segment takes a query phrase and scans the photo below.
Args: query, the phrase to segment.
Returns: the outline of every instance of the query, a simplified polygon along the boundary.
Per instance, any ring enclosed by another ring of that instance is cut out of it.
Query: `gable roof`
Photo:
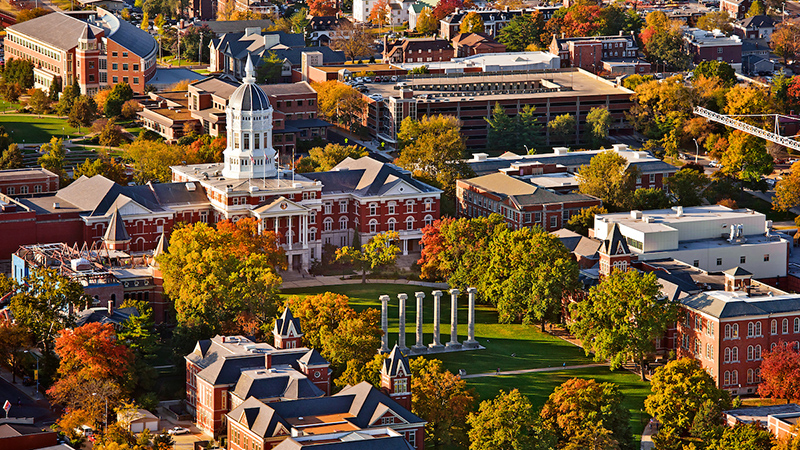
[[[279,398],[281,401],[305,398],[313,398],[322,397],[325,393],[304,376],[296,376],[300,373],[292,370],[293,374],[285,370],[275,372],[268,369],[255,371],[243,371],[232,392],[241,399],[253,397],[263,401]]]
[[[139,311],[134,307],[114,309],[110,315],[107,308],[90,308],[77,313],[76,326],[81,326],[90,323],[94,323],[120,325],[131,317],[134,316],[139,316]]]
[[[440,190],[414,179],[409,172],[393,164],[381,162],[368,156],[357,159],[347,158],[337,165],[330,171],[301,174],[306,177],[323,183],[323,193],[342,192],[348,192],[360,196],[383,195],[403,182],[420,193],[440,193]]]
[[[86,23],[76,18],[60,12],[54,12],[8,27],[9,30],[25,35],[62,50],[69,50],[77,46],[78,41],[85,29]],[[90,29],[95,36],[103,32],[102,28],[90,24]]]
[[[741,21],[741,26],[745,28],[764,28],[775,27],[775,22],[771,17],[767,15],[755,15],[757,16],[748,17]]]
[[[707,291],[682,299],[681,303],[688,308],[699,311],[720,319],[744,316],[766,316],[772,314],[795,312],[800,310],[800,296],[794,295],[769,296],[757,297],[748,297],[741,292]]]
[[[296,336],[302,336],[302,333],[299,319],[295,318],[292,314],[289,307],[286,307],[282,315],[276,320],[274,328],[277,335],[284,336],[288,335],[293,326]]]
[[[613,224],[609,234],[609,238],[603,241],[600,248],[600,253],[612,256],[617,255],[626,255],[631,253],[625,239],[622,235],[616,222]]]
[[[297,361],[306,366],[325,365],[325,366],[329,365],[329,362],[321,356],[321,354],[315,349],[311,349]]]
[[[400,350],[396,343],[388,357],[383,362],[383,368],[382,372],[392,377],[397,376],[398,371],[402,368],[403,371],[406,376],[410,376],[410,368],[408,358]]]

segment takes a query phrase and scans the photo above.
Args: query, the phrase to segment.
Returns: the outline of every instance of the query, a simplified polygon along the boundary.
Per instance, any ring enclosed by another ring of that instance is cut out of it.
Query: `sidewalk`
[[[641,444],[640,446],[641,450],[651,450],[655,448],[651,437],[655,434],[655,430],[653,429],[652,422],[651,422],[646,425],[643,431],[641,437]]]
[[[4,367],[0,367],[0,377],[20,391],[28,397],[33,400],[42,400],[44,396],[40,395],[36,396],[36,385],[35,380],[33,385],[29,386],[23,386],[22,381],[22,377],[16,376],[16,384],[12,383],[12,376],[11,372]]]
[[[491,372],[460,376],[463,379],[489,377],[508,375],[514,375],[530,373],[545,372],[551,372],[597,367],[604,367],[608,365],[604,363],[599,363],[595,364],[590,364],[567,366],[561,366],[531,369],[526,369],[507,371]]]
[[[280,273],[284,280],[281,287],[285,289],[311,287],[341,285],[354,285],[361,284],[361,278],[347,279],[343,280],[338,276],[306,276],[305,278],[287,277],[288,273]],[[417,281],[401,279],[396,280],[390,279],[367,279],[367,284],[393,284],[425,287],[439,289],[449,289],[449,285],[445,283],[437,283]]]

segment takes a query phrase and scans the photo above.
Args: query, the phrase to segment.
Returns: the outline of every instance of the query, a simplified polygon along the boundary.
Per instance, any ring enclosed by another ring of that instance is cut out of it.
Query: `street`
[[[50,409],[48,401],[43,399],[35,401],[19,390],[16,386],[0,377],[0,403],[4,403],[7,399],[12,403],[12,407],[9,412],[8,417],[33,417],[35,426],[48,426],[55,422],[57,415]],[[17,384],[21,386],[21,381],[18,377]]]

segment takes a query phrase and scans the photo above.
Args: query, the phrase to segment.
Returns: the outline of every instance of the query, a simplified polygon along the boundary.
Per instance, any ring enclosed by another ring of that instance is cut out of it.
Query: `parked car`
[[[394,75],[390,78],[391,82],[397,82],[398,80],[398,76]]]
[[[191,433],[189,429],[178,426],[177,426],[168,430],[168,434],[173,435],[179,435]]]
[[[368,83],[372,83],[373,81],[371,77],[365,77],[364,80],[364,82]]]

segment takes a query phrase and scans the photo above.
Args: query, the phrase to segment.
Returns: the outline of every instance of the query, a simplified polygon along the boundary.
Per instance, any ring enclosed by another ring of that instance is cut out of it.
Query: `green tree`
[[[461,33],[483,33],[485,29],[483,20],[480,15],[475,11],[470,12],[462,19],[459,31]]]
[[[576,126],[576,121],[575,116],[568,114],[564,114],[556,116],[548,122],[547,126],[549,130],[552,139],[565,145],[569,142],[571,137],[574,139]]]
[[[594,107],[588,112],[586,120],[587,124],[590,128],[588,131],[589,136],[593,146],[600,146],[608,137],[610,128],[613,120],[607,108],[599,107]]]
[[[210,58],[210,49],[208,45],[216,36],[207,25],[193,26],[181,34],[181,43],[183,46],[182,55],[186,55],[186,58],[194,60],[199,58],[199,62],[209,62]]]
[[[572,304],[570,308],[576,319],[569,325],[570,330],[582,343],[587,355],[593,352],[596,360],[608,360],[612,369],[620,367],[626,362],[632,360],[639,364],[642,380],[645,380],[644,358],[653,351],[655,340],[663,336],[667,329],[677,318],[677,304],[661,298],[660,285],[654,273],[644,274],[636,270],[622,271],[614,269],[612,273],[602,278],[599,284],[591,288],[585,300]]]
[[[119,146],[123,139],[122,134],[121,127],[115,124],[116,118],[114,117],[107,120],[99,136],[99,143],[103,146],[114,147]]]
[[[4,323],[0,325],[0,362],[8,367],[12,373],[12,383],[16,383],[16,375],[22,369],[21,364],[24,358],[25,352],[33,343],[32,335],[23,327],[17,324]]]
[[[727,63],[723,61],[701,61],[693,70],[693,76],[696,78],[703,76],[707,78],[716,78],[724,85],[730,87],[734,85],[736,81],[736,74],[732,67]]]
[[[51,83],[48,94],[49,99],[54,102],[59,100],[59,94],[62,90],[62,82],[60,76],[54,76]]]
[[[37,345],[44,353],[51,354],[54,348],[55,338],[62,329],[72,326],[74,322],[74,314],[65,312],[86,304],[86,300],[82,285],[59,275],[54,269],[35,268],[26,279],[26,288],[20,290],[11,298],[10,307],[14,315],[15,322],[31,332]]]
[[[395,231],[388,231],[386,232],[377,234],[370,239],[367,244],[363,245],[358,248],[354,246],[350,247],[349,246],[341,247],[336,250],[336,261],[344,261],[359,266],[362,271],[362,283],[366,283],[366,275],[367,269],[373,270],[379,267],[393,265],[400,250],[394,243],[399,241],[399,233]]]
[[[34,84],[34,78],[33,71],[34,67],[33,62],[27,59],[18,58],[14,58],[7,61],[6,62],[3,69],[3,78],[7,84],[17,84],[22,90],[26,90],[32,88]]]
[[[754,0],[751,5],[746,14],[747,18],[766,14],[766,9],[764,3],[760,0]]]
[[[439,30],[439,24],[437,20],[433,17],[431,7],[424,7],[420,13],[417,18],[416,27],[416,31],[424,35],[430,35]]]
[[[373,359],[365,364],[357,359],[350,359],[347,363],[344,373],[333,381],[338,388],[343,388],[348,385],[353,386],[364,381],[368,382],[377,388],[381,388],[381,371],[384,361],[388,355],[379,353],[374,355]]]
[[[502,391],[493,399],[481,402],[478,412],[469,414],[467,421],[470,427],[469,432],[470,450],[542,450],[554,448],[556,443],[552,436],[541,428],[532,405],[527,397],[520,393],[516,388],[509,392]]]
[[[506,229],[499,232],[489,245],[490,263],[484,269],[480,284],[480,291],[497,306],[500,322],[506,323],[520,321],[525,324],[539,323],[543,332],[546,322],[553,322],[558,319],[561,309],[563,295],[577,288],[579,269],[571,255],[558,238],[537,227],[514,230]]]
[[[645,52],[649,62],[655,66],[656,70],[682,71],[687,69],[691,62],[691,55],[683,50],[683,38],[679,31],[665,31],[653,34],[645,45]]]
[[[133,91],[128,83],[122,82],[123,83],[115,84],[103,107],[105,116],[109,118],[120,116],[123,104],[129,100],[131,100],[133,96]]]
[[[666,184],[671,193],[676,197],[676,204],[686,207],[691,206],[697,206],[702,204],[702,200],[701,193],[710,182],[709,178],[702,172],[690,169],[682,169],[666,179]]]
[[[308,158],[303,158],[303,160],[308,159],[308,163],[311,170],[305,170],[319,172],[324,171],[328,171],[343,161],[347,158],[357,159],[367,155],[368,153],[365,148],[357,145],[351,145],[347,146],[339,144],[328,143],[325,147],[315,147],[310,150]]]
[[[540,414],[544,428],[556,436],[560,448],[569,448],[570,444],[575,448],[581,448],[574,445],[586,440],[586,436],[581,433],[594,424],[599,424],[596,431],[600,435],[607,434],[617,445],[600,447],[607,448],[632,449],[632,436],[629,424],[629,411],[622,405],[623,397],[618,385],[611,383],[598,383],[594,380],[573,378],[558,386],[545,403]],[[601,429],[608,430],[605,434]]]
[[[721,440],[718,446],[719,450],[728,449],[767,450],[772,450],[776,442],[775,437],[771,431],[765,428],[759,421],[747,423],[738,423],[732,427],[726,427]]]
[[[669,207],[671,202],[665,191],[663,189],[655,188],[639,188],[634,191],[631,201],[631,208],[637,210],[648,210],[661,209]]]
[[[509,117],[500,103],[496,102],[491,119],[485,119],[489,125],[487,141],[491,143],[492,149],[499,150],[518,151],[522,149],[533,152],[542,144],[541,127],[535,114],[536,108],[531,105],[526,106],[514,117]]]
[[[63,182],[66,178],[66,172],[64,167],[66,155],[66,151],[63,146],[63,141],[55,136],[51,138],[50,142],[42,145],[40,151],[44,154],[38,158],[37,162],[41,167],[50,171],[58,175]]]
[[[635,189],[635,183],[639,174],[636,166],[628,166],[627,159],[612,151],[605,151],[593,157],[588,166],[581,166],[576,174],[578,179],[580,192],[600,198],[608,210],[625,210],[630,203]]]
[[[72,108],[73,103],[80,95],[80,89],[76,84],[72,84],[65,87],[62,92],[55,108],[58,114],[64,116],[68,116]]]
[[[728,140],[729,144],[728,148],[723,154],[721,160],[722,168],[720,172],[727,176],[749,183],[757,182],[763,175],[769,175],[773,169],[773,158],[766,150],[765,141],[750,134],[735,130],[729,136]]]
[[[0,170],[15,169],[22,168],[23,164],[23,157],[22,153],[17,144],[11,144],[7,149],[2,152],[2,156],[0,156]]]
[[[275,52],[270,52],[268,56],[263,57],[261,62],[256,69],[256,81],[260,84],[270,84],[280,82],[284,61],[278,57]]]
[[[529,15],[527,14],[521,14],[513,17],[505,27],[501,28],[498,34],[497,41],[505,45],[507,50],[511,52],[517,52],[524,51],[529,45],[533,44],[540,45],[544,43],[541,39],[545,30],[545,22],[543,17],[540,12],[535,11]]]
[[[733,24],[732,26],[733,19],[727,11],[713,11],[705,14],[697,19],[696,27],[701,29],[711,31],[717,29],[729,34],[733,32]]]
[[[131,299],[126,299],[121,308],[135,307],[139,314],[131,316],[123,322],[120,330],[117,334],[118,339],[132,351],[138,358],[153,358],[158,348],[158,339],[155,333],[155,324],[153,318],[153,312],[152,308],[148,302]]]
[[[75,166],[73,177],[76,179],[85,176],[90,178],[96,175],[101,175],[119,184],[123,184],[127,183],[127,177],[125,173],[125,167],[109,157],[102,156],[93,160],[88,158],[81,164]]]
[[[469,413],[473,410],[476,395],[471,389],[467,389],[466,382],[459,377],[444,369],[441,360],[421,358],[411,359],[412,383],[412,412],[422,418],[426,423],[425,427],[426,439],[435,449],[445,445],[455,445],[466,446],[468,439],[467,420]]]
[[[651,379],[652,394],[645,399],[645,408],[647,413],[659,421],[660,427],[659,432],[654,439],[658,448],[680,448],[681,438],[692,436],[692,428],[706,430],[722,422],[720,414],[698,414],[704,411],[722,411],[730,409],[731,401],[728,392],[717,387],[717,383],[702,366],[700,361],[692,358],[682,358],[657,369]],[[701,419],[705,416],[712,422],[702,423]]]
[[[50,100],[47,94],[43,91],[39,89],[34,89],[29,99],[28,103],[33,112],[37,114],[37,116],[41,117],[41,114],[46,114],[49,110]]]
[[[607,214],[608,212],[603,206],[591,206],[587,208],[582,208],[578,214],[571,216],[565,227],[570,230],[582,235],[588,237],[588,230],[594,228],[594,217],[598,214]]]
[[[400,156],[397,161],[398,165],[411,171],[415,176],[444,190],[450,197],[454,198],[455,180],[471,177],[472,172],[468,165],[463,162],[465,145],[458,119],[451,116],[437,115],[439,116],[424,116],[419,120],[415,120],[410,117],[403,119],[398,136],[400,151]]]
[[[68,123],[72,126],[78,128],[90,126],[97,116],[97,105],[92,97],[82,95],[75,99],[69,111]]]
[[[500,151],[517,150],[516,145],[516,137],[513,133],[515,127],[514,120],[506,112],[505,108],[497,101],[492,111],[492,118],[484,118],[490,126],[487,135],[487,143],[491,143],[492,148]]]

